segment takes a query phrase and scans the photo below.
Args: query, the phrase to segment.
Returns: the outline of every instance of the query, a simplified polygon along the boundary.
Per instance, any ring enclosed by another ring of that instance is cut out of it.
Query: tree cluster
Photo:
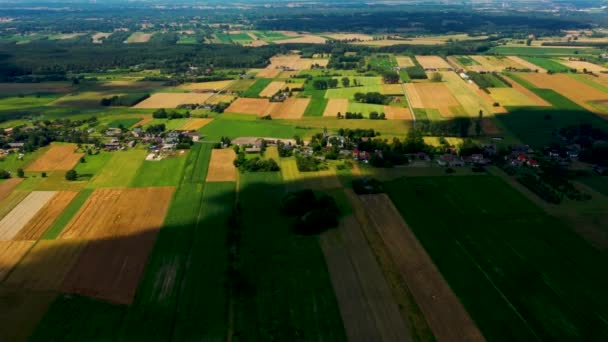
[[[315,235],[323,232],[338,225],[338,217],[340,213],[339,209],[334,199],[327,195],[322,195],[318,197],[312,190],[301,190],[303,191],[293,192],[288,194],[282,198],[280,210],[283,215],[296,218],[295,225],[295,229],[296,233],[304,235]]]

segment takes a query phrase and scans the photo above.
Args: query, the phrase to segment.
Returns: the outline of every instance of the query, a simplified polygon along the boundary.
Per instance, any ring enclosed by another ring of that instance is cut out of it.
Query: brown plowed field
[[[0,241],[0,283],[13,268],[23,257],[36,241]]]
[[[155,93],[145,100],[137,104],[131,108],[142,109],[176,108],[181,105],[186,104],[203,104],[207,99],[213,95],[213,93]]]
[[[272,109],[277,103],[272,103],[267,99],[245,98],[238,98],[224,111],[227,113],[234,113],[249,114],[261,116],[270,114]]]
[[[411,335],[407,326],[400,314],[399,309],[390,289],[366,240],[356,219],[352,215],[345,218],[338,229],[325,233],[321,237],[321,241],[332,279],[332,283],[338,299],[349,341],[411,341]]]
[[[484,341],[485,339],[471,318],[438,270],[427,253],[402,218],[390,200],[385,194],[359,196],[368,210],[369,217],[382,237],[388,250],[408,285],[413,295],[425,316],[435,336],[438,341]]]
[[[0,240],[12,240],[19,232],[43,207],[55,196],[56,192],[48,191],[36,191],[31,193],[3,218],[0,222]]]
[[[438,56],[426,56],[418,55],[414,57],[416,58],[416,59],[423,68],[428,69],[448,69],[452,67],[442,58]]]
[[[547,89],[551,89],[570,99],[591,112],[603,114],[594,107],[588,104],[588,102],[597,102],[608,101],[608,94],[602,91],[584,83],[574,79],[564,74],[557,74],[553,75],[536,73],[520,74],[522,78],[540,88]]]
[[[46,152],[25,169],[26,172],[58,171],[64,171],[71,170],[78,162],[84,154],[82,153],[75,153],[76,145],[69,144],[67,145],[54,145]]]
[[[285,88],[285,82],[279,81],[272,81],[259,95],[262,97],[271,97],[277,93],[279,91]]]
[[[6,280],[5,284],[10,286],[34,290],[51,290],[55,291],[60,290],[65,277],[70,271],[77,261],[80,254],[86,243],[81,240],[42,240],[37,242],[30,251],[14,270]]]
[[[210,118],[194,118],[189,120],[184,124],[184,125],[179,128],[182,130],[197,130],[205,126],[214,120]]]
[[[58,193],[24,226],[14,238],[16,240],[38,240],[44,233],[54,222],[65,209],[78,193],[79,192],[67,191],[63,191]]]
[[[22,178],[12,178],[0,183],[0,202],[7,198],[12,192],[23,180]]]
[[[402,107],[384,106],[384,112],[387,120],[412,120],[412,116],[410,110],[407,108]]]
[[[236,181],[237,175],[237,171],[233,163],[236,157],[235,151],[231,148],[225,149],[213,149],[206,181],[209,182],[231,182]]]
[[[329,99],[327,105],[323,114],[323,116],[332,117],[337,117],[337,114],[340,113],[343,115],[348,111],[348,108],[349,104],[348,99]]]
[[[299,119],[303,116],[306,109],[310,102],[310,99],[306,98],[299,98],[291,97],[281,103],[271,104],[271,109],[270,114],[273,119]]]
[[[61,239],[84,239],[89,240],[74,266],[66,277],[62,287],[63,291],[77,293],[119,303],[127,304],[131,303],[157,234],[164,220],[174,189],[169,187],[114,190],[116,189],[103,189],[95,191],[60,236]]]

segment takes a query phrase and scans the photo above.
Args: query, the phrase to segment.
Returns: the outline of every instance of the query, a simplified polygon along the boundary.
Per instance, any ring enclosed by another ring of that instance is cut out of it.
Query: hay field
[[[387,120],[411,120],[414,118],[413,117],[409,109],[410,108],[398,107],[388,106],[384,106],[384,112]]]
[[[602,66],[588,62],[584,61],[580,61],[570,60],[567,58],[562,58],[559,62],[564,65],[565,65],[570,68],[576,69],[578,71],[582,71],[585,69],[590,72],[599,73],[603,72],[608,71],[608,69]]]
[[[323,34],[323,36],[326,36],[336,40],[341,40],[360,41],[366,41],[373,40],[374,37],[370,35],[365,34],[351,33],[336,33],[334,34]]]
[[[135,32],[127,39],[126,43],[145,43],[149,42],[152,36],[152,34],[140,32]]]
[[[218,91],[226,88],[230,86],[235,80],[225,80],[223,81],[204,82],[192,83],[188,83],[180,86],[179,89],[194,90],[209,90]]]
[[[325,190],[338,189],[342,187],[342,185],[334,169],[325,170],[313,172],[301,172],[298,170],[295,158],[281,158],[279,162],[284,182],[288,184],[294,190],[304,189]]]
[[[529,62],[522,58],[517,56],[508,56],[506,57],[515,63],[516,63],[520,65],[524,68],[532,70],[538,70],[539,73],[545,73],[548,71],[534,64]]]
[[[258,94],[262,97],[271,97],[277,93],[279,91],[285,88],[286,83],[281,81],[273,81],[263,90]]]
[[[490,95],[495,101],[499,103],[503,106],[537,106],[539,105],[535,99],[531,98],[514,88],[489,88]]]
[[[20,203],[31,193],[29,191],[25,191],[15,190],[8,196],[0,202],[0,219],[5,217],[7,215]]]
[[[300,119],[304,114],[311,100],[312,99],[306,98],[301,98],[291,97],[281,103],[276,103],[271,109],[270,115],[271,115],[273,119]]]
[[[234,113],[249,114],[261,116],[270,114],[272,109],[277,103],[272,103],[267,99],[245,98],[238,98],[224,111],[227,113]]]
[[[176,108],[181,105],[188,104],[201,104],[214,94],[208,93],[155,93],[145,100],[132,107],[136,109],[151,109],[172,108]]]
[[[349,103],[348,99],[329,99],[327,105],[323,114],[323,116],[332,117],[337,117],[337,114],[340,113],[343,115],[348,111]]]
[[[20,262],[23,257],[30,249],[34,245],[35,241],[0,241],[0,282],[4,280],[5,276]]]
[[[31,164],[24,170],[27,172],[57,171],[64,171],[71,170],[78,162],[83,155],[83,153],[74,153],[77,147],[75,144],[67,144],[65,145],[54,145],[40,157]]]
[[[424,69],[447,69],[452,67],[442,58],[438,56],[428,56],[416,55],[415,57],[416,59]]]
[[[522,65],[511,59],[506,57],[486,56],[475,55],[467,56],[478,63],[466,67],[466,69],[479,72],[482,71],[497,72],[501,72],[510,67],[518,69],[522,69],[526,67]]]
[[[320,236],[321,247],[329,270],[332,283],[342,315],[347,336],[349,341],[406,341],[410,339],[411,333],[406,323],[402,318],[392,292],[365,237],[359,224],[354,216],[350,215],[343,219],[339,227],[324,233]]]
[[[75,240],[40,240],[35,245],[7,278],[4,283],[9,286],[23,288],[33,290],[50,290],[57,291],[61,290],[63,282],[66,276],[77,262],[79,256],[85,245],[85,241]]]
[[[19,232],[56,194],[56,192],[50,191],[35,191],[31,193],[5,216],[0,222],[0,240],[12,240]]]
[[[92,239],[92,240],[121,237],[138,234],[150,230],[158,230],[162,224],[166,211],[174,190],[172,187],[151,187],[149,188],[107,189],[99,189],[94,191],[63,231],[60,236],[61,239]]]
[[[449,90],[458,100],[464,111],[462,115],[476,117],[481,109],[486,116],[495,112],[496,108],[492,107],[492,102],[489,97],[480,95],[480,89],[474,84],[464,81],[459,75],[454,72],[442,72],[444,82]]]
[[[281,69],[276,68],[271,65],[270,65],[264,69],[260,70],[256,75],[257,78],[274,78],[278,76],[282,71]]]
[[[212,152],[206,182],[234,182],[237,178],[237,170],[233,163],[237,155],[231,147],[226,149],[213,149]]]
[[[599,102],[608,101],[608,93],[602,91],[598,89],[577,80],[564,74],[557,74],[553,75],[536,73],[531,73],[527,74],[520,74],[519,76],[539,88],[546,89],[551,89],[575,102],[591,112],[600,114],[604,114],[589,103],[590,102]]]
[[[190,118],[184,125],[179,128],[181,130],[189,130],[187,131],[197,130],[205,126],[214,120],[211,118]]]
[[[209,104],[218,104],[223,102],[224,103],[230,103],[237,97],[232,95],[218,94],[216,94],[212,96],[204,103]]]
[[[112,33],[107,33],[100,32],[93,34],[91,38],[92,39],[92,43],[99,44],[103,43],[103,40],[106,39],[112,35]]]
[[[0,183],[0,202],[1,202],[9,196],[17,187],[23,180],[22,178],[12,178]]]
[[[401,84],[382,84],[381,87],[381,93],[385,95],[403,95],[403,89]]]
[[[36,214],[18,233],[14,238],[16,240],[38,240],[63,212],[68,206],[78,193],[74,191],[60,191],[43,207]]]
[[[445,83],[412,83],[406,85],[406,90],[410,99],[413,108],[430,108],[437,109],[443,117],[453,117],[461,112],[461,103],[454,97]]]
[[[396,56],[395,58],[399,67],[403,68],[406,67],[411,67],[415,66],[415,65],[411,57],[407,56]]]
[[[292,44],[296,43],[317,44],[325,44],[327,40],[327,39],[324,38],[319,36],[307,34],[298,37],[276,40],[273,42],[276,44]]]
[[[524,95],[535,103],[535,106],[551,106],[551,104],[527,88],[523,86],[518,82],[512,79],[505,75],[501,76],[512,85],[512,89],[513,89]]]
[[[310,69],[314,59],[303,58],[299,55],[291,54],[289,55],[277,55],[270,58],[271,63],[269,67],[277,69],[285,68],[293,70],[301,70]]]
[[[381,236],[401,275],[405,281],[438,341],[450,341],[457,337],[462,340],[473,341],[485,341],[481,333],[458,298],[454,293],[414,234],[405,222],[386,194],[360,196],[373,225]]]

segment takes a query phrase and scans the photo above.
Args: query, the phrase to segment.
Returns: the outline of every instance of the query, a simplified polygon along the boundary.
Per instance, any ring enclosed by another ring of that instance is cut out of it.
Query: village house
[[[108,128],[105,133],[106,136],[110,136],[110,137],[114,136],[118,136],[122,134],[122,130],[119,128]]]
[[[458,167],[460,167],[465,166],[465,162],[459,157],[455,155],[451,154],[442,154],[437,160],[437,164],[441,166]]]
[[[104,149],[107,151],[115,151],[120,149],[121,147],[121,143],[117,140],[119,139],[111,139],[110,141],[105,143],[104,145]]]
[[[8,145],[12,150],[16,151],[20,150],[24,147],[25,143],[21,142],[16,142],[14,143],[8,143]]]

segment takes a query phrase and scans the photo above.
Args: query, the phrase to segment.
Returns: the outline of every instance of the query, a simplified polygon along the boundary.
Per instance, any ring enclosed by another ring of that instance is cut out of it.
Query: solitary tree
[[[20,178],[24,178],[25,176],[24,170],[20,168],[17,171],[17,176]]]
[[[442,82],[443,78],[442,74],[437,72],[432,74],[431,79],[432,82]]]
[[[68,181],[73,181],[77,180],[78,176],[78,175],[76,171],[72,169],[72,170],[67,171],[65,175],[65,179]]]
[[[350,79],[347,77],[343,77],[342,80],[342,85],[345,87],[349,87],[350,83]]]

